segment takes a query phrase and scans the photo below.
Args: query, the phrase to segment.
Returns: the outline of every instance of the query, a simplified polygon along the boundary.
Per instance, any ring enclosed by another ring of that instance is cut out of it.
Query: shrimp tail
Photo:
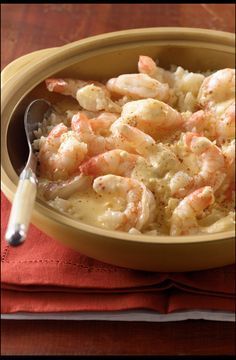
[[[65,80],[61,79],[51,78],[49,78],[45,80],[46,85],[47,89],[51,92],[64,93],[65,89],[67,86],[67,82]]]
[[[149,56],[140,55],[139,57],[138,66],[139,72],[142,73],[148,74],[150,76],[154,75],[156,71],[156,67],[157,67],[155,62],[154,62],[152,58],[148,57]]]
[[[97,155],[81,164],[79,168],[80,172],[85,175],[95,176],[96,177],[104,174],[104,170],[100,168],[99,155]]]

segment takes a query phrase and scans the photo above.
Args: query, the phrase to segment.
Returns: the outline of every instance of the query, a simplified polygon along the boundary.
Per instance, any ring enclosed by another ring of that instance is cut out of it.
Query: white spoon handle
[[[29,168],[24,169],[20,176],[20,178],[15,196],[13,202],[10,216],[6,233],[6,240],[10,245],[15,246],[19,245],[25,240],[33,209],[37,191],[37,180],[36,176],[33,171]]]

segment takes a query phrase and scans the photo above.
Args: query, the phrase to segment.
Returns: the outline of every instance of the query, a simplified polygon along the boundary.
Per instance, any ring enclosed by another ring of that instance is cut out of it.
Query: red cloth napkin
[[[117,267],[94,260],[65,247],[36,228],[31,224],[26,242],[17,248],[7,246],[4,237],[10,210],[10,203],[2,193],[1,211],[2,215],[1,237],[2,255],[2,274],[1,278],[2,294],[2,313],[29,312],[103,311],[127,310],[136,309],[145,309],[154,310],[163,314],[182,310],[204,310],[235,311],[235,265],[210,270],[184,273],[160,273],[139,271]]]

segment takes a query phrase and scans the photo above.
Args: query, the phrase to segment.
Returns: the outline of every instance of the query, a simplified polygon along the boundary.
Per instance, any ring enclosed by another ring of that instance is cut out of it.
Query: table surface
[[[60,355],[90,355],[141,354],[178,355],[182,354],[221,355],[230,355],[235,354],[235,324],[226,322],[190,321],[165,323],[84,321],[80,322],[72,321],[26,321],[2,320],[2,330],[1,351],[2,355],[26,355],[34,354],[47,355],[51,354]],[[135,28],[165,26],[196,27],[226,31],[235,32],[235,4],[229,4],[63,4],[1,4],[1,11],[1,68],[20,56],[39,49],[63,45],[86,37],[113,31]]]

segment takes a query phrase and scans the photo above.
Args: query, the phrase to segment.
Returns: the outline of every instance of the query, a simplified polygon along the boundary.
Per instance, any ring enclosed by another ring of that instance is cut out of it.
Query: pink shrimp
[[[110,92],[128,96],[134,99],[147,98],[151,98],[158,99],[162,101],[167,101],[170,95],[169,92],[169,88],[168,84],[164,84],[156,80],[145,74],[124,74],[117,77],[118,78],[113,78],[108,81],[106,85]]]
[[[162,83],[167,83],[171,85],[173,81],[173,75],[172,73],[157,66],[155,62],[152,58],[148,56],[140,55],[139,57],[138,66],[139,72],[142,73],[146,74]]]
[[[178,66],[174,73],[157,66],[153,59],[148,56],[140,56],[139,59],[138,66],[139,72],[146,74],[162,83],[169,85],[169,98],[166,102],[172,106],[177,104],[181,109],[190,110],[194,109],[196,101],[195,98],[198,94],[199,89],[204,79],[204,75],[197,73],[190,72]]]
[[[77,79],[65,78],[66,79],[58,78],[49,78],[45,80],[45,81],[47,89],[51,92],[56,92],[64,95],[68,95],[73,97],[76,98],[76,94],[78,90],[89,84],[93,84],[100,87],[105,91],[108,96],[110,94],[109,93],[104,84],[101,83],[97,81],[92,81],[90,80],[86,81]]]
[[[197,161],[200,169],[199,173],[193,176],[193,182],[190,187],[189,191],[193,191],[193,190],[202,186],[208,185],[212,187],[216,191],[220,186],[224,180],[226,176],[226,170],[224,157],[220,148],[213,144],[210,140],[205,137],[202,137],[197,134],[191,133],[186,133],[183,138],[184,144],[188,150],[197,156]]]
[[[131,153],[137,153],[143,156],[148,154],[149,150],[154,147],[156,143],[154,139],[153,138],[137,128],[134,127],[127,124],[122,124],[122,123],[113,129],[113,134],[116,139],[119,139],[119,144],[121,148],[125,149],[126,148],[130,148]]]
[[[227,107],[216,123],[216,127],[217,137],[224,140],[229,139],[234,139],[235,137],[235,102],[234,102]]]
[[[111,125],[118,119],[119,115],[114,113],[106,112],[102,112],[96,117],[89,119],[89,123],[94,133],[98,135],[109,135]]]
[[[121,124],[127,124],[135,127],[149,135],[155,140],[160,136],[160,134],[166,133],[171,131],[181,129],[183,121],[181,114],[177,111],[165,103],[158,100],[152,99],[143,99],[141,100],[133,101],[128,103],[124,105],[120,118],[112,124],[111,129],[112,132],[116,130],[114,129]]]
[[[102,110],[116,112],[120,113],[120,106],[118,105],[110,99],[110,94],[108,90],[105,85],[99,82],[95,81],[86,81],[74,79],[49,78],[45,80],[46,86],[49,91],[71,96],[75,98],[83,108],[89,111],[98,111]]]
[[[221,103],[234,98],[235,94],[235,69],[226,68],[220,70],[205,78],[201,85],[198,95],[198,102],[201,107],[205,109],[214,107],[217,103]]]
[[[124,231],[129,231],[132,227],[140,231],[151,223],[155,217],[156,203],[153,193],[141,182],[134,179],[108,174],[110,175],[101,176],[95,179],[93,185],[93,190],[101,196],[108,195],[112,196],[113,198],[122,197],[124,204],[124,210],[114,210],[110,208],[107,209],[104,214],[99,217],[100,222],[102,222],[103,226],[109,229]]]
[[[49,78],[45,80],[46,86],[49,91],[71,96],[75,98],[76,98],[76,94],[78,90],[88,84],[88,82],[81,80],[77,80],[68,78],[64,79],[58,78]]]
[[[73,132],[68,130],[64,124],[61,123],[54,127],[46,138],[41,138],[40,143],[39,158],[40,168],[40,176],[52,180],[64,180],[77,173],[79,173],[79,166],[84,159],[87,153],[87,145],[83,142],[81,142],[78,136]]]
[[[198,133],[203,135],[204,129],[209,126],[206,122],[207,113],[205,111],[201,110],[194,112],[191,116],[187,118],[184,124],[184,126],[185,130]]]
[[[170,236],[183,235],[187,235],[193,232],[194,228],[196,230],[199,226],[198,227],[197,217],[202,215],[204,210],[214,203],[214,193],[213,189],[209,186],[205,186],[196,190],[187,196],[182,200],[180,202],[173,212],[170,223],[171,224],[170,231]]]
[[[71,129],[77,133],[81,141],[87,144],[88,148],[88,156],[94,156],[114,148],[114,145],[109,137],[105,137],[98,135],[95,134],[92,127],[90,120],[88,119],[86,115],[81,112],[78,112],[77,114],[73,116],[71,123]]]
[[[77,101],[78,101],[82,108],[83,108],[90,111],[99,111],[103,110],[109,112],[120,113],[121,111],[121,107],[115,102],[111,100],[109,91],[103,86],[97,86],[93,84],[90,84],[83,87],[77,91],[76,96]]]
[[[223,139],[224,140],[233,139],[235,136],[235,103],[232,103],[226,107],[222,113],[222,105],[221,110],[217,112],[217,108],[209,110],[200,110],[192,114],[184,123],[184,128],[188,131],[195,132],[207,137],[211,139],[217,139],[217,141],[221,143]]]
[[[219,189],[219,193],[224,194],[225,198],[225,199],[230,201],[234,199],[233,198],[235,190],[235,139],[230,142],[230,143],[223,146],[222,148],[222,152],[225,158],[227,176],[221,187]]]
[[[131,154],[123,150],[118,149],[114,149],[101,154],[91,158],[80,166],[80,170],[83,174],[97,177],[102,175],[111,174],[129,177],[136,164],[138,160],[146,162],[143,158],[138,155]]]

